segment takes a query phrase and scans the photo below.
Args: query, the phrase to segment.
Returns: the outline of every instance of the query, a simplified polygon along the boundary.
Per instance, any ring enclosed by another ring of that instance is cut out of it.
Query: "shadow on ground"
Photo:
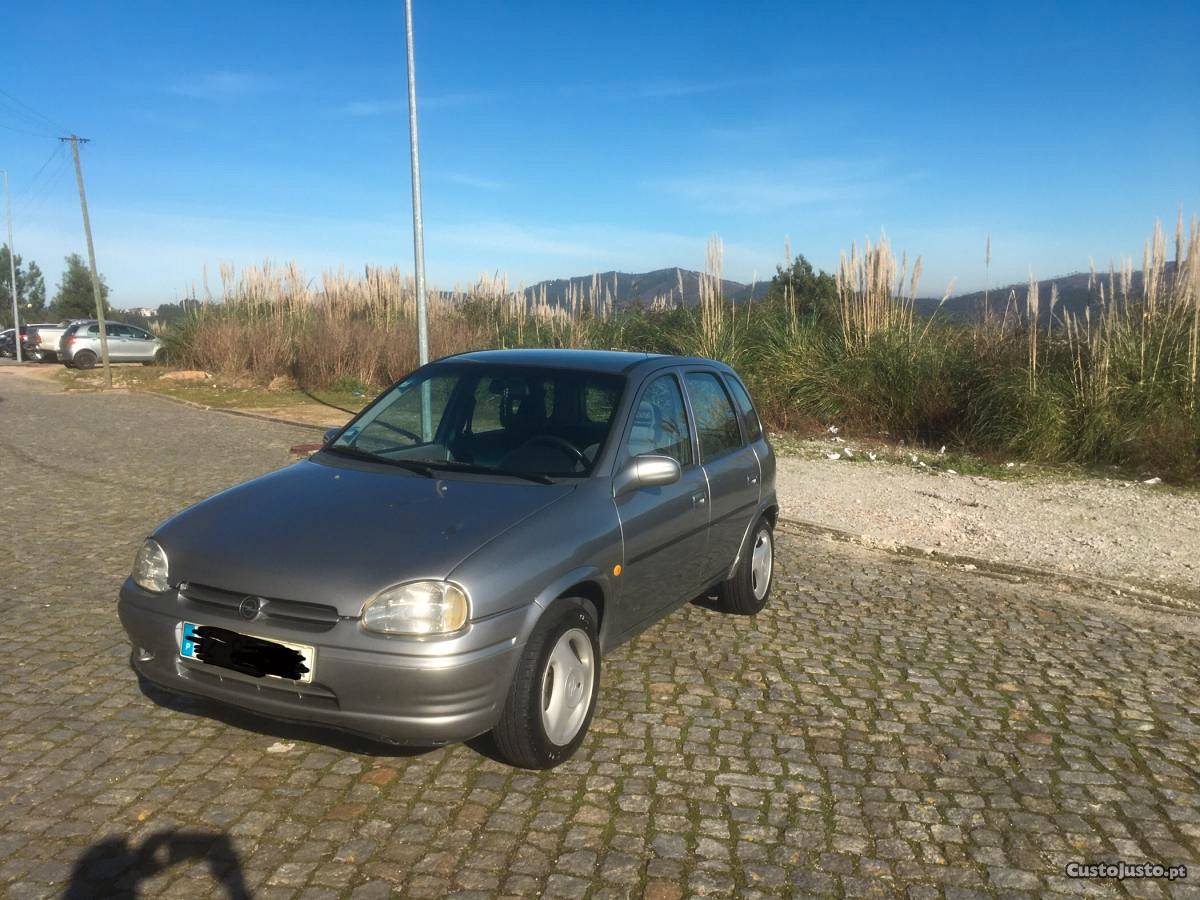
[[[89,900],[94,897],[109,900],[133,900],[140,895],[139,886],[145,881],[180,863],[206,862],[214,884],[221,886],[229,900],[249,900],[250,894],[245,883],[238,856],[229,837],[221,832],[165,830],[150,835],[138,846],[131,845],[126,837],[109,837],[89,847],[76,862],[63,900]]]

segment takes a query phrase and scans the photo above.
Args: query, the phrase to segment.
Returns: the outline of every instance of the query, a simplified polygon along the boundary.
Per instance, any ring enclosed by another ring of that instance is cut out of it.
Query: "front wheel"
[[[496,746],[503,758],[512,765],[529,769],[551,768],[569,759],[583,741],[593,714],[600,681],[600,655],[595,615],[589,603],[577,598],[563,598],[554,602],[535,627],[521,654],[501,717],[493,732]]]
[[[772,584],[774,555],[773,530],[770,520],[764,515],[756,523],[751,531],[748,545],[744,548],[733,575],[719,586],[718,593],[722,608],[727,612],[744,615],[752,615],[762,610],[766,605]]]

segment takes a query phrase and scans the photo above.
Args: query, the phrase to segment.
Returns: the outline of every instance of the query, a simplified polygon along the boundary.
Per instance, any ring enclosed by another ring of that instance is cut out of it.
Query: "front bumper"
[[[244,621],[240,617],[197,606],[172,591],[162,596],[146,592],[127,579],[120,592],[118,614],[133,646],[131,665],[141,677],[170,691],[209,698],[278,719],[322,725],[401,744],[434,745],[465,740],[490,730],[499,718],[515,666],[527,610],[518,609],[470,625],[468,635],[434,642],[373,635],[363,631],[356,619],[342,619],[319,634],[263,621]],[[176,628],[183,621],[215,625],[265,638],[310,645],[316,648],[313,681],[307,684],[269,677],[258,678],[181,657]]]

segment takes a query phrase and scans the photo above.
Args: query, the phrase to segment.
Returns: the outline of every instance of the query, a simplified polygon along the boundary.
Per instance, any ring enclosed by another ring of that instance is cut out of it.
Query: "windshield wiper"
[[[347,457],[399,467],[428,478],[434,477],[431,467],[421,462],[402,459],[391,459],[368,452],[355,447],[345,445],[324,446],[322,450]]]
[[[528,473],[499,469],[486,466],[454,461],[428,462],[428,467],[432,469],[441,469],[476,474],[487,474],[514,477],[541,484],[555,484],[554,480],[546,475],[535,473]]]

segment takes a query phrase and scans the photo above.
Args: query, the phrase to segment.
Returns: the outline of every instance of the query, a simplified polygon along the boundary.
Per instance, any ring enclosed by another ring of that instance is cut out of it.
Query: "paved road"
[[[113,602],[139,540],[159,519],[216,489],[287,463],[287,448],[312,432],[183,408],[149,396],[56,394],[0,371],[0,894],[13,897],[110,895],[116,885],[136,885],[145,895],[204,896],[244,888],[256,897],[511,896],[853,895],[994,896],[1128,892],[1137,896],[1200,896],[1200,631],[1195,622],[796,535],[780,535],[777,593],[770,611],[752,620],[725,617],[698,604],[686,607],[609,657],[592,734],[575,760],[555,773],[514,772],[467,745],[403,756],[364,742],[282,726],[138,690]],[[1069,860],[1189,863],[1185,881],[1079,882],[1062,875]]]

